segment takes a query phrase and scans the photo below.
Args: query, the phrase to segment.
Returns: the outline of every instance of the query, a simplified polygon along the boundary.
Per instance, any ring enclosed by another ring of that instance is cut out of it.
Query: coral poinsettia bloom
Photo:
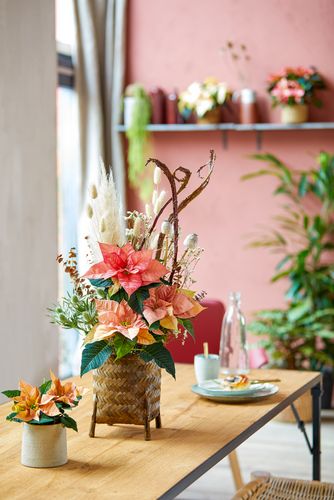
[[[98,243],[103,257],[103,261],[92,266],[84,275],[84,277],[94,279],[105,279],[112,278],[114,282],[119,282],[129,296],[142,286],[157,282],[160,278],[166,274],[167,270],[160,262],[152,258],[152,250],[147,250],[135,251],[130,243],[122,247],[103,243]]]
[[[51,397],[53,400],[65,403],[71,406],[76,406],[74,404],[78,397],[82,395],[83,390],[75,385],[73,382],[67,382],[63,385],[61,382],[54,374],[50,369],[50,374],[52,382],[51,387],[46,396]]]
[[[19,396],[14,396],[14,403],[12,410],[17,413],[16,417],[24,421],[28,422],[32,420],[39,420],[41,411],[49,416],[55,416],[60,414],[60,411],[52,400],[52,397],[45,394],[41,396],[39,389],[21,380],[19,384],[21,392]]]
[[[163,285],[159,287],[150,289],[150,297],[144,301],[144,308],[143,315],[150,325],[151,324],[159,320],[161,326],[168,329],[176,330],[178,326],[177,318],[185,319],[193,317],[200,313],[204,309],[200,304],[200,303],[192,298],[193,293],[185,290],[178,289],[176,285],[169,286],[167,285]]]
[[[95,300],[96,306],[98,314],[99,324],[93,328],[91,338],[88,340],[91,342],[108,339],[114,336],[117,332],[129,339],[132,340],[137,336],[137,342],[141,344],[150,344],[156,341],[154,337],[149,333],[148,328],[141,316],[134,312],[125,300],[123,300],[119,303],[111,300]]]

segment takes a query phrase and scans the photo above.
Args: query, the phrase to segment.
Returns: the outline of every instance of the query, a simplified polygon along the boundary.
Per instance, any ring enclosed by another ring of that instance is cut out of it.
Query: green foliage
[[[148,135],[147,126],[150,122],[151,110],[151,105],[149,97],[142,86],[137,84],[131,86],[132,97],[134,97],[135,101],[132,118],[130,126],[125,132],[129,142],[128,153],[128,165],[129,163],[128,175],[130,183],[133,187],[140,188],[140,193],[144,200],[148,198],[152,190],[152,181],[148,183],[148,179],[143,177],[145,166],[145,154],[147,147]]]
[[[40,385],[39,389],[41,394],[45,394],[50,390],[52,383],[52,381],[50,380],[44,380],[42,384]]]
[[[160,367],[164,369],[169,373],[175,378],[175,365],[172,357],[169,351],[161,342],[158,342],[153,344],[145,346],[141,352],[140,357],[146,362],[153,360]]]
[[[21,391],[19,390],[6,390],[1,392],[8,398],[15,398],[16,396],[20,396]]]
[[[75,420],[68,415],[67,414],[63,414],[60,418],[60,423],[61,423],[66,427],[75,430],[77,433],[78,431],[77,424]]]
[[[113,339],[113,345],[116,355],[116,360],[117,360],[125,356],[131,352],[135,348],[136,344],[136,340],[132,341],[128,339],[123,335],[117,332]]]
[[[261,311],[249,328],[253,332],[260,335],[267,335],[264,345],[271,353],[273,359],[291,367],[308,366],[317,369],[324,364],[334,364],[334,278],[334,156],[322,151],[318,157],[318,167],[303,172],[288,167],[271,154],[255,155],[255,159],[266,162],[267,167],[242,177],[248,179],[263,175],[272,175],[279,181],[273,195],[283,195],[288,201],[283,207],[283,212],[274,218],[275,227],[269,230],[259,239],[252,242],[252,247],[269,247],[273,252],[282,254],[271,281],[288,280],[288,287],[286,293],[287,309],[280,311]]]
[[[194,338],[195,338],[195,335],[192,321],[189,319],[184,319],[178,318],[178,321],[189,334]]]
[[[87,344],[83,350],[82,354],[81,365],[81,376],[89,371],[100,367],[113,353],[113,349],[111,344],[104,340],[102,340]]]
[[[53,308],[49,309],[51,314],[52,322],[58,324],[66,329],[75,329],[81,331],[85,334],[87,334],[97,322],[97,313],[94,301],[91,295],[78,296],[74,291],[73,294],[69,294],[61,300],[63,301]]]

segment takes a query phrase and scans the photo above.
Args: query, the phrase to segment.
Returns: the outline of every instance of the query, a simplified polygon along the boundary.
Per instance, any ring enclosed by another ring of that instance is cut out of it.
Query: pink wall
[[[319,121],[334,121],[334,69],[332,51],[334,44],[334,3],[330,0],[206,0],[130,0],[129,29],[128,82],[139,81],[147,87],[158,85],[168,91],[175,87],[181,90],[191,82],[213,75],[235,88],[239,86],[236,74],[218,50],[228,40],[245,43],[252,58],[250,72],[250,85],[257,90],[260,99],[262,121],[277,121],[280,113],[272,111],[264,90],[266,75],[288,65],[316,65],[326,78],[330,90],[323,95],[325,103],[324,109],[312,111],[312,119]],[[255,153],[255,136],[253,132],[229,134],[228,150],[223,150],[221,134],[214,132],[192,133],[157,133],[152,136],[152,154],[172,167],[183,165],[194,170],[205,162],[212,147],[217,153],[216,169],[208,190],[184,212],[182,223],[184,234],[196,231],[206,252],[197,270],[198,288],[207,290],[209,296],[225,300],[229,290],[238,288],[243,294],[244,311],[249,312],[259,308],[282,306],[284,285],[272,285],[268,284],[278,257],[270,256],[267,251],[245,249],[248,234],[255,232],[258,225],[270,222],[270,216],[277,211],[278,203],[271,195],[272,183],[269,178],[241,183],[240,177],[258,166],[248,155]],[[266,132],[263,138],[263,151],[270,151],[296,167],[312,166],[312,157],[321,149],[334,150],[334,131]],[[130,204],[134,203],[134,197],[131,193]]]

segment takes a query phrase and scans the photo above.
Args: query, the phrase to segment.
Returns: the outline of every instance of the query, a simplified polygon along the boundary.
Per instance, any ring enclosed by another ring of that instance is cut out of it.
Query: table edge
[[[218,451],[206,460],[195,469],[184,477],[173,486],[160,496],[159,496],[157,500],[171,500],[198,479],[205,473],[239,446],[252,435],[286,408],[303,394],[322,381],[322,374],[319,372],[316,376],[298,389],[278,404],[262,417],[248,428],[236,438]]]

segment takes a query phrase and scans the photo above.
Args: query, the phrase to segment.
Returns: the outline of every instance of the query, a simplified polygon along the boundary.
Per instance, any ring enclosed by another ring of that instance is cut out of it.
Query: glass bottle
[[[244,374],[249,372],[249,367],[248,352],[246,334],[246,324],[244,316],[240,309],[241,297],[240,292],[231,292],[229,295],[229,304],[224,316],[221,336],[220,349],[220,355],[221,373],[228,374]]]

